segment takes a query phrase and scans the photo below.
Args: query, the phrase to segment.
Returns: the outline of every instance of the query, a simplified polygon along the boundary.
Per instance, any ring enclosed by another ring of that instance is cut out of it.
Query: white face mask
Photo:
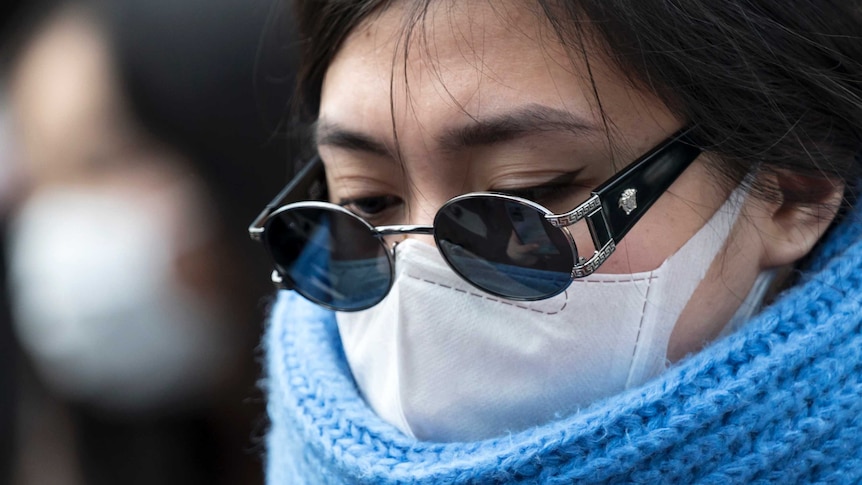
[[[23,205],[10,232],[9,262],[13,309],[18,336],[47,384],[58,393],[77,401],[120,412],[154,411],[199,397],[218,383],[233,359],[232,337],[217,302],[207,300],[178,281],[175,266],[177,259],[208,237],[181,215],[184,210],[169,201],[184,200],[168,188],[144,197],[131,197],[123,192],[70,187],[58,187],[41,189]],[[184,237],[176,238],[178,229]]]
[[[422,440],[459,441],[483,439],[528,428],[574,412],[596,400],[645,382],[665,370],[667,346],[675,323],[726,240],[739,213],[744,193],[737,189],[702,229],[656,270],[628,275],[595,274],[574,281],[565,293],[550,299],[528,303],[503,300],[480,292],[458,277],[445,263],[434,247],[409,239],[396,247],[396,278],[392,290],[381,303],[363,312],[337,314],[338,327],[349,365],[361,392],[378,415],[407,434]]]

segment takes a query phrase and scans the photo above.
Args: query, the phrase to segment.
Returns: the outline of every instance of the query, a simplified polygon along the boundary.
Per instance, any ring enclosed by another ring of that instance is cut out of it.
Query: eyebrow
[[[444,131],[436,140],[442,150],[449,152],[471,147],[495,144],[542,132],[570,132],[575,134],[599,131],[597,126],[564,110],[540,104],[530,104],[510,111],[484,119],[475,119],[469,124]],[[314,128],[315,141],[318,146],[330,146],[385,156],[391,156],[393,152],[385,143],[367,134],[346,128],[338,124],[319,119]]]
[[[564,110],[540,104],[530,104],[502,114],[496,115],[486,119],[477,120],[473,123],[446,131],[437,140],[443,150],[452,151],[469,147],[488,145],[509,141],[525,136],[548,132],[569,132],[577,134],[598,131],[597,126]]]
[[[322,120],[318,120],[315,124],[313,131],[314,135],[314,142],[316,146],[331,146],[356,151],[365,152],[377,155],[385,156],[391,154],[391,150],[383,143],[366,134],[345,128],[340,125]]]

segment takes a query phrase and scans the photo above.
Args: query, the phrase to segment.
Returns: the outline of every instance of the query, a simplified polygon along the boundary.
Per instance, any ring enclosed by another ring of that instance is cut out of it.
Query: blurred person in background
[[[45,18],[12,68],[9,91],[19,156],[27,168],[27,192],[16,211],[7,251],[17,334],[49,394],[72,406],[69,440],[76,448],[66,480],[73,484],[76,473],[84,483],[252,483],[260,481],[260,464],[252,447],[253,423],[262,412],[255,397],[253,348],[259,333],[259,300],[265,285],[252,283],[255,269],[265,271],[264,261],[249,260],[235,235],[261,202],[253,194],[266,194],[255,174],[277,172],[286,158],[283,140],[272,137],[275,114],[257,112],[257,105],[279,106],[278,95],[290,81],[289,57],[277,52],[282,40],[261,44],[260,31],[278,32],[269,2],[184,2],[181,7],[158,1],[124,0],[99,7],[82,3],[62,4]],[[46,467],[27,467],[24,459],[18,482],[43,482]],[[51,463],[31,456],[30,463]]]

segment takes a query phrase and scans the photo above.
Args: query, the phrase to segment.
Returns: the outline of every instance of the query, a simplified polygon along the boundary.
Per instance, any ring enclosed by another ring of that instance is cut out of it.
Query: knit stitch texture
[[[596,403],[576,414],[542,426],[492,439],[469,443],[430,443],[411,440],[376,416],[360,397],[340,347],[334,315],[287,291],[278,295],[264,339],[267,375],[265,382],[271,426],[267,438],[267,483],[274,485],[296,484],[583,483],[692,483],[723,484],[862,483],[862,219],[858,210],[832,231],[812,259],[800,282],[735,334],[713,344],[644,385]]]

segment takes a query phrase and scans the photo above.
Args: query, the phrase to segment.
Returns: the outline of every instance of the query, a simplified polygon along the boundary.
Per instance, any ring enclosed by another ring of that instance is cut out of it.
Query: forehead
[[[464,106],[471,104],[471,98],[491,87],[500,96],[499,90],[520,92],[525,81],[532,81],[548,72],[563,69],[574,73],[571,63],[539,16],[525,7],[507,2],[457,2],[443,1],[430,3],[427,11],[417,19],[410,19],[404,1],[370,16],[349,35],[331,63],[324,80],[322,96],[326,98],[346,91],[365,94],[359,99],[387,97],[391,94],[398,99],[409,95],[413,102],[454,102]],[[472,99],[473,104],[487,104],[493,100]]]
[[[511,49],[515,46],[522,47],[517,51],[534,50],[541,45],[544,49],[559,50],[559,45],[545,16],[525,2],[513,1],[440,0],[428,2],[424,9],[418,11],[407,2],[399,2],[370,15],[349,34],[335,59],[362,54],[392,59],[393,54],[399,54],[411,62],[432,65],[440,63],[472,62],[481,58],[492,59],[507,58],[511,61],[523,63],[526,59],[519,59]]]
[[[369,17],[348,36],[328,68],[322,87],[320,117],[328,122],[356,124],[356,115],[370,122],[365,128],[384,139],[396,124],[400,135],[409,136],[411,129],[432,131],[439,127],[493,115],[512,106],[531,104],[552,106],[603,125],[602,114],[621,127],[662,110],[660,104],[651,96],[636,91],[596,53],[600,50],[587,46],[570,49],[564,47],[543,13],[528,3],[504,1],[444,1],[430,3],[428,10],[412,20],[402,1]],[[670,127],[676,123],[665,120]],[[601,113],[597,97],[601,100]]]

